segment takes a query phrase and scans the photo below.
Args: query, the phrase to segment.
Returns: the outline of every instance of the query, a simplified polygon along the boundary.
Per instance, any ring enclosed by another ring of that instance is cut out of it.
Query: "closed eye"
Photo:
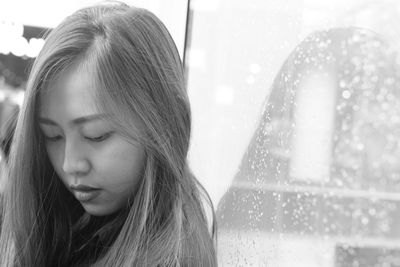
[[[109,138],[112,134],[112,132],[111,132],[98,136],[93,137],[85,136],[85,140],[86,139],[93,142],[101,142]]]
[[[62,139],[62,136],[60,135],[49,137],[51,136],[43,135],[45,140],[52,142],[54,142],[58,141]]]

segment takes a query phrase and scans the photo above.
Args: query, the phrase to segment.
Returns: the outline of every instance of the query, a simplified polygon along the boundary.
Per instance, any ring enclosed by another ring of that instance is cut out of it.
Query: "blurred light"
[[[32,58],[36,57],[42,48],[44,44],[44,39],[39,38],[31,38],[28,42],[23,36],[24,26],[21,24],[5,21],[0,21],[0,34],[1,38],[0,47],[0,54],[8,55],[10,52],[14,55],[18,57],[28,56]]]
[[[6,94],[5,90],[0,90],[0,102],[3,102],[6,97]]]
[[[259,73],[261,70],[261,68],[259,64],[255,63],[251,64],[249,68],[252,73],[255,74]]]
[[[0,43],[0,54],[4,54],[6,55],[10,53],[10,50],[9,39],[3,39]]]
[[[345,99],[349,99],[351,96],[351,95],[350,91],[346,90],[345,89],[342,93],[342,97]]]
[[[12,102],[16,104],[20,107],[22,106],[24,99],[24,92],[23,90],[19,90],[15,92],[10,95],[10,98]]]
[[[255,82],[255,78],[251,75],[246,78],[246,82],[250,85],[254,84]]]
[[[25,56],[32,57],[36,57],[43,46],[45,40],[41,39],[33,38],[28,42],[23,36],[24,28],[23,24],[2,20],[4,21],[0,21],[0,34],[1,38],[0,47],[0,54],[8,55],[10,52],[14,55],[20,57]]]
[[[44,39],[32,38],[29,40],[29,44],[27,47],[26,55],[29,57],[33,58],[37,56],[42,48],[45,42]]]
[[[0,24],[0,34],[2,37],[3,38],[5,37],[10,38],[23,36],[23,32],[24,28],[22,24],[9,21],[1,21]]]
[[[12,40],[11,53],[15,55],[16,56],[20,57],[25,56],[28,48],[28,44],[27,40],[23,37],[19,37]]]

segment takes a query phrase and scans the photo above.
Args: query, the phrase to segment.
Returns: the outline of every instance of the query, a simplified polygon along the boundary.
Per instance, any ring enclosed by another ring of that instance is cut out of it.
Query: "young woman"
[[[85,8],[67,18],[47,36],[45,45],[33,65],[27,86],[25,100],[20,112],[9,160],[10,170],[7,187],[4,195],[3,220],[0,243],[0,266],[216,266],[215,241],[215,225],[208,225],[203,204],[207,202],[212,209],[208,196],[191,173],[187,163],[191,121],[189,104],[184,81],[182,65],[175,44],[162,22],[148,11],[118,3]]]

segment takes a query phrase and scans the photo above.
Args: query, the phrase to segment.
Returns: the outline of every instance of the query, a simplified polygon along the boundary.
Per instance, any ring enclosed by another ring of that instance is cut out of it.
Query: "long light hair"
[[[3,221],[0,240],[0,266],[45,266],[54,263],[61,265],[66,263],[71,252],[75,228],[88,221],[84,214],[76,219],[79,204],[63,186],[49,161],[37,122],[40,91],[48,89],[56,78],[71,68],[81,67],[93,78],[99,110],[111,115],[111,123],[129,140],[141,143],[145,150],[146,158],[142,177],[126,211],[106,225],[115,228],[111,240],[95,258],[83,263],[98,266],[216,266],[215,237],[215,223],[208,225],[205,213],[205,202],[213,210],[211,202],[207,194],[190,171],[187,162],[191,125],[190,109],[183,74],[183,67],[173,40],[165,27],[157,17],[145,9],[135,8],[119,3],[84,8],[66,19],[47,36],[45,45],[33,64],[27,86],[25,100],[20,112],[10,155],[10,170],[7,187],[4,194]]]

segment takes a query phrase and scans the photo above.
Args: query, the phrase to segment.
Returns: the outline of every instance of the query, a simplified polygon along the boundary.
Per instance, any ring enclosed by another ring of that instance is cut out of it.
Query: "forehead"
[[[39,109],[39,113],[42,115],[54,115],[56,116],[62,114],[73,117],[92,114],[97,110],[96,106],[95,89],[92,77],[87,71],[82,70],[82,68],[74,68],[64,72],[56,79],[47,86],[45,90],[41,90],[40,94]]]

